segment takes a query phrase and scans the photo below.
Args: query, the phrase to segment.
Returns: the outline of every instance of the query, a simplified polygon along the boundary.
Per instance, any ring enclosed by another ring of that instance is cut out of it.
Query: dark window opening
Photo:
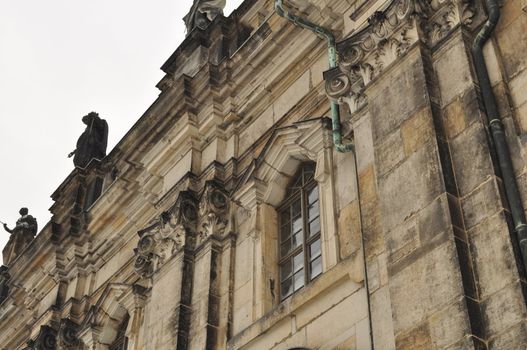
[[[128,344],[128,339],[126,336],[126,330],[128,326],[129,319],[129,315],[127,313],[122,323],[120,324],[117,335],[115,339],[109,347],[109,350],[127,350]]]
[[[310,162],[302,165],[298,172],[293,178],[292,184],[287,189],[287,194],[283,204],[278,208],[279,224],[279,241],[280,299],[284,300],[313,280],[322,273],[321,236],[319,193],[318,187],[314,178],[315,164]]]

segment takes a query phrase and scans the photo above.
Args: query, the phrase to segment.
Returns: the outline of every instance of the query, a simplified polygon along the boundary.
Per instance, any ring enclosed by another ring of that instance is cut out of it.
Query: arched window
[[[116,338],[115,339],[109,347],[109,350],[127,350],[128,344],[128,339],[126,336],[126,332],[128,325],[129,319],[129,315],[127,314],[126,313],[125,317],[119,327]]]
[[[292,180],[287,190],[285,199],[278,209],[279,223],[279,253],[280,295],[283,300],[302,288],[322,273],[321,238],[320,212],[319,205],[319,189],[314,178],[315,166],[313,162],[303,164]]]

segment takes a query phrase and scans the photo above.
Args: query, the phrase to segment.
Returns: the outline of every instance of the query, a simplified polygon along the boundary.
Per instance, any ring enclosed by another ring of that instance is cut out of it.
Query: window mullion
[[[307,285],[309,281],[309,266],[307,244],[308,232],[307,234],[308,226],[308,212],[306,206],[307,201],[305,188],[303,187],[301,191],[301,211],[303,226],[303,244],[302,242],[303,247],[304,267],[304,277],[305,285]]]

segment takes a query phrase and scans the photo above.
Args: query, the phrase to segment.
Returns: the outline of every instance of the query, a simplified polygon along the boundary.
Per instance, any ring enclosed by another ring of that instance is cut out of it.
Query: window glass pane
[[[286,208],[286,210],[283,210],[280,214],[280,222],[282,226],[288,224],[290,220],[290,212],[289,208]]]
[[[292,203],[292,215],[293,217],[297,217],[297,216],[301,215],[301,203],[299,198]]]
[[[311,261],[320,256],[321,254],[321,243],[320,239],[310,245],[310,259]]]
[[[293,293],[293,287],[292,278],[290,278],[281,283],[281,298],[283,299],[287,297]]]
[[[290,238],[291,234],[291,224],[289,223],[285,224],[287,225],[282,226],[280,230],[280,234],[281,240],[282,242],[287,239]]]
[[[288,254],[291,250],[291,240],[289,239],[285,241],[281,244],[280,252],[282,257]]]
[[[317,218],[310,222],[309,225],[309,231],[310,235],[314,235],[320,232],[320,219],[318,216]]]
[[[309,205],[309,210],[308,217],[309,215],[309,220],[311,220],[316,217],[319,216],[319,202],[317,201]]]
[[[300,270],[299,272],[295,274],[293,278],[294,280],[294,291],[296,291],[303,287],[304,285],[304,270]]]
[[[299,216],[293,219],[293,233],[301,232],[302,230],[302,224],[303,226],[302,218],[303,217]]]
[[[308,203],[313,203],[318,200],[319,194],[318,187],[315,186],[315,187],[308,192]]]
[[[302,252],[293,257],[293,263],[294,271],[295,273],[304,268],[304,255]]]
[[[322,273],[322,260],[320,256],[310,263],[310,272],[311,270],[310,276],[310,280],[314,279],[316,277]]]
[[[292,249],[296,248],[297,247],[303,243],[303,236],[302,232],[300,232],[295,235],[294,235],[292,239],[293,243]]]
[[[292,262],[293,261],[289,260],[288,261],[281,265],[280,268],[280,280],[283,281],[292,275],[292,266],[293,268]]]

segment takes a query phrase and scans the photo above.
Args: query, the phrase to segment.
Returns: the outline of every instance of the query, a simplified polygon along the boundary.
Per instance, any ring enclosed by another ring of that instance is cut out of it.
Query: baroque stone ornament
[[[341,104],[347,104],[352,113],[362,107],[366,101],[364,90],[380,73],[402,56],[415,44],[419,41],[431,47],[435,45],[456,27],[460,25],[468,25],[472,22],[475,12],[472,0],[393,0],[384,11],[377,11],[369,18],[367,27],[336,45],[340,58],[340,66],[324,73],[326,92],[329,98]]]
[[[28,342],[28,347],[25,349],[38,350],[57,350],[57,333],[54,329],[49,326],[41,326],[40,331],[36,339]]]
[[[163,213],[157,218],[146,228],[137,233],[140,237],[137,248],[134,251],[136,255],[134,266],[135,271],[143,278],[149,278],[171,257],[185,245],[188,236],[192,236],[198,217],[198,211],[195,196],[189,191],[183,191],[180,194],[174,206],[169,210]]]
[[[218,237],[222,237],[228,222],[229,204],[229,198],[227,193],[219,183],[215,181],[208,181],[206,185],[200,201],[199,212],[199,216],[200,220],[199,225],[198,245],[204,241],[209,237],[213,236]]]
[[[80,343],[80,341],[77,334],[78,330],[78,325],[74,322],[69,319],[62,319],[61,322],[59,332],[59,343],[62,349],[76,349]]]

